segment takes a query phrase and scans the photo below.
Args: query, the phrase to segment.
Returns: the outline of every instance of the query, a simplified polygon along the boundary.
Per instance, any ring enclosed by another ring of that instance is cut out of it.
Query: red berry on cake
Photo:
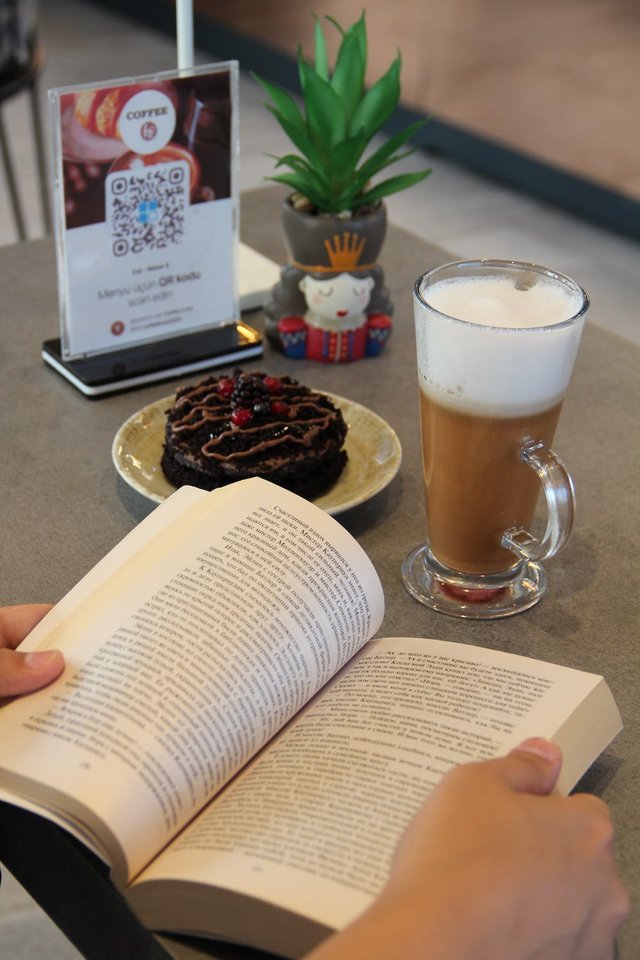
[[[251,421],[253,414],[250,409],[243,407],[237,407],[232,411],[230,419],[234,425],[240,427],[244,426]]]
[[[269,393],[270,394],[281,394],[283,391],[283,387],[281,382],[278,378],[271,376],[265,376],[263,382]]]

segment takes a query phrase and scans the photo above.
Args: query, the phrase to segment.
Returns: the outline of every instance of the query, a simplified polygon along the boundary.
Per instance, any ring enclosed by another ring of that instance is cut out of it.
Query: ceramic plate
[[[349,459],[341,476],[330,491],[313,501],[333,516],[364,502],[384,488],[395,476],[401,464],[401,446],[395,431],[380,417],[364,406],[334,394],[327,394],[342,411],[349,428],[345,444]],[[166,420],[166,410],[175,402],[172,394],[154,402],[131,416],[119,429],[114,439],[112,450],[113,461],[119,474],[132,488],[155,502],[163,502],[176,488],[165,478],[160,465]]]

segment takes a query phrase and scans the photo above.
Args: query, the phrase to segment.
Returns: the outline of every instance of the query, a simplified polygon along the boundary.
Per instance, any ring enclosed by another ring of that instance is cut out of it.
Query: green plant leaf
[[[361,51],[361,55],[364,62],[366,65],[368,55],[367,38],[365,14],[364,9],[360,18],[351,26],[358,39]]]
[[[318,191],[329,192],[330,186],[327,177],[323,175],[321,171],[316,170],[307,160],[294,154],[290,154],[277,159],[276,168],[283,166],[289,166],[292,171],[305,177],[312,183]]]
[[[373,136],[393,113],[397,107],[400,96],[400,79],[401,59],[399,54],[388,70],[365,94],[357,108],[351,122],[351,131],[363,129],[369,138]]]
[[[303,99],[305,95],[306,71],[309,69],[313,70],[313,66],[306,60],[303,54],[302,46],[298,45],[297,55],[298,73],[300,86]]]
[[[295,173],[289,174],[281,174],[268,177],[266,179],[284,184],[305,196],[313,204],[320,209],[325,210],[329,209],[325,205],[325,199],[324,195],[316,191],[310,183],[302,176]]]
[[[414,147],[400,154],[395,153],[398,149],[414,136],[417,132],[428,120],[424,119],[416,122],[405,129],[392,136],[387,140],[372,154],[368,157],[358,171],[367,181],[382,169],[413,153],[418,148]]]
[[[376,202],[384,197],[408,188],[422,181],[432,172],[430,167],[428,170],[415,173],[402,174],[383,181],[375,185],[372,189],[367,191],[357,198],[359,205],[368,205]]]
[[[330,15],[325,15],[325,19],[329,22],[339,31],[342,36],[344,36],[346,31],[344,29],[341,25],[335,18]]]
[[[317,74],[323,79],[329,81],[329,70],[327,48],[325,38],[319,18],[314,14],[315,25],[314,30],[315,54],[315,69]]]
[[[325,153],[328,160],[332,148],[346,137],[346,118],[344,106],[340,98],[328,82],[319,77],[312,68],[307,65],[305,72],[305,100],[307,131],[309,137],[319,151]]]
[[[366,65],[367,61],[367,40],[365,14],[364,9],[360,18],[345,31],[338,21],[330,15],[326,15],[325,19],[329,21],[340,33],[344,39],[346,33],[353,33],[357,38],[360,48],[361,59]]]
[[[320,154],[307,135],[306,131],[299,131],[297,128],[281,118],[277,118],[283,130],[292,142],[316,170],[320,170],[326,167],[326,153]]]
[[[360,168],[352,179],[351,184],[351,190],[355,196],[369,192],[369,188],[374,189],[371,186],[372,174],[368,171],[363,173],[363,168]],[[415,150],[409,150],[394,157],[394,162],[412,154]],[[383,168],[386,168],[386,163]]]
[[[362,132],[337,145],[332,153],[331,162],[331,181],[340,192],[346,185],[348,181],[354,178],[357,164],[368,143],[366,136]]]
[[[351,29],[344,36],[338,52],[334,71],[331,80],[331,85],[343,102],[345,110],[347,124],[350,128],[351,121],[363,95],[366,65],[362,57],[360,41],[356,33]]]
[[[276,161],[276,167],[283,165],[288,165],[294,169],[303,168],[311,171],[313,168],[306,159],[296,154],[288,154],[278,157],[273,155],[269,155]]]
[[[304,128],[304,119],[298,105],[290,94],[282,88],[252,73],[251,75],[256,81],[271,98],[277,110],[277,117],[282,116],[290,123],[303,130]]]
[[[334,213],[376,203],[385,196],[407,188],[424,179],[430,170],[390,177],[372,185],[373,178],[389,166],[407,157],[417,149],[410,141],[426,120],[419,121],[381,142],[377,148],[371,146],[372,139],[397,108],[400,98],[401,57],[399,53],[388,69],[369,90],[365,90],[367,43],[365,11],[347,30],[330,16],[323,17],[341,34],[333,72],[329,60],[325,32],[322,21],[314,15],[314,63],[304,57],[302,47],[298,46],[298,69],[303,102],[302,108],[284,88],[255,77],[272,100],[267,106],[299,154],[289,153],[274,159],[277,170],[285,167],[289,170],[267,178],[286,185],[305,196],[322,211]]]

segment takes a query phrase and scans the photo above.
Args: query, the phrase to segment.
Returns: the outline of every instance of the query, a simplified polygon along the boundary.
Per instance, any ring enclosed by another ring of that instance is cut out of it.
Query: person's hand
[[[471,922],[472,937],[467,942],[476,960],[530,958],[553,960],[608,960],[613,957],[615,932],[628,912],[628,899],[617,873],[612,852],[613,831],[608,810],[600,799],[586,794],[564,797],[549,795],[555,786],[562,762],[559,749],[546,741],[530,740],[502,759],[457,767],[444,780],[407,831],[399,847],[389,883],[391,895],[415,897],[416,883],[427,880],[452,893],[457,892],[457,925]]]
[[[562,763],[559,749],[547,741],[538,739],[527,741],[504,758],[458,766],[442,780],[408,828],[398,846],[387,885],[374,905],[348,929],[332,938],[309,957],[315,960],[370,960],[392,956],[416,960],[613,960],[614,938],[629,909],[628,897],[617,873],[612,852],[612,825],[606,805],[591,795],[551,795]]]
[[[51,608],[51,604],[31,604],[5,607],[0,607],[0,699],[32,692],[48,684],[58,677],[64,667],[64,659],[61,651],[53,650],[23,653],[15,649],[32,629]]]

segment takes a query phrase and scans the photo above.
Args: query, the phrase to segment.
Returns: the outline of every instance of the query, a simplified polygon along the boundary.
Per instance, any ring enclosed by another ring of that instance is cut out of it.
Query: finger
[[[543,795],[550,793],[556,785],[562,764],[562,754],[559,747],[550,741],[540,738],[531,738],[524,741],[506,756],[495,761],[501,776],[514,791]]]
[[[0,650],[0,698],[11,697],[31,692],[41,688],[48,684],[58,677],[64,668],[64,659],[62,653],[57,650],[51,650],[25,653],[21,653],[9,650]]]
[[[585,924],[575,948],[575,956],[589,960],[617,960],[618,954],[615,942],[618,931],[629,915],[631,908],[630,897],[619,876],[613,861],[608,869],[601,869],[603,893],[598,904],[591,912],[589,922]]]
[[[0,607],[0,645],[15,649],[51,608],[52,604],[29,604]]]

